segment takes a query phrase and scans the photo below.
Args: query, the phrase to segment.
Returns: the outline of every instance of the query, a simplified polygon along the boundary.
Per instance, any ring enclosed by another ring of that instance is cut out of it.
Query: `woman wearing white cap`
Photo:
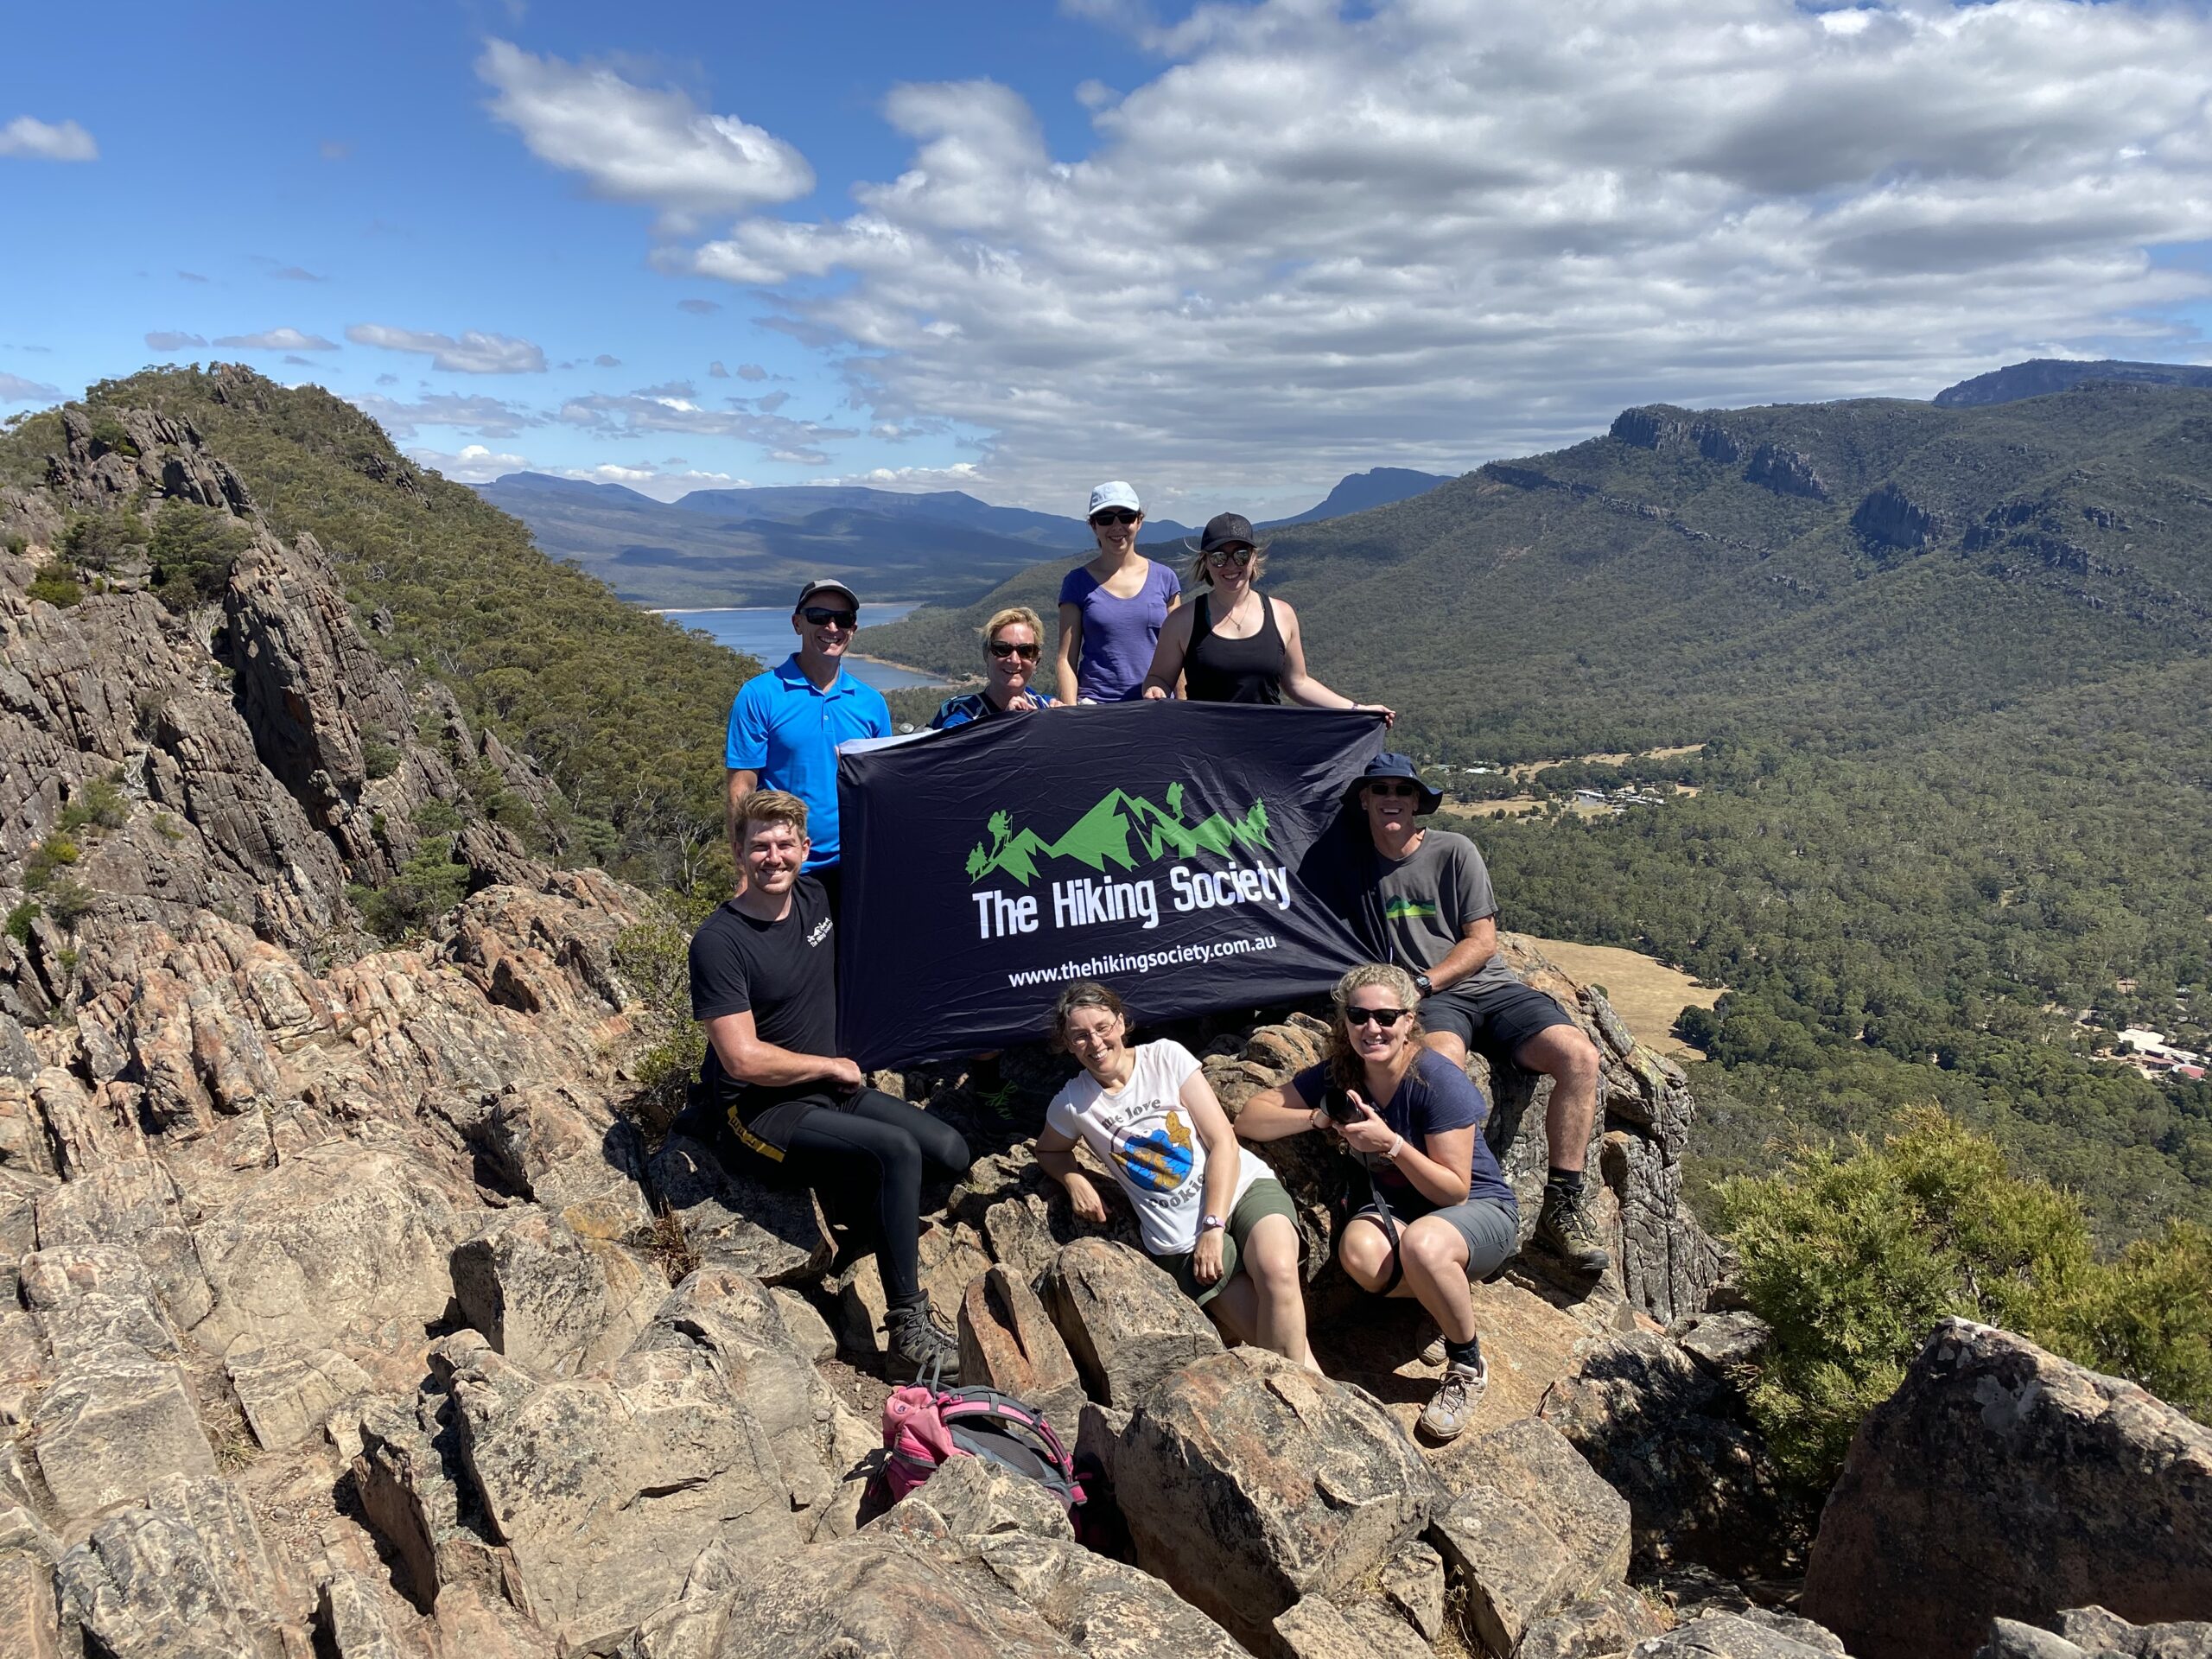
[[[1138,699],[1164,621],[1180,600],[1180,583],[1171,568],[1146,558],[1135,548],[1143,514],[1136,493],[1126,481],[1113,480],[1099,485],[1090,494],[1088,517],[1099,551],[1089,563],[1070,572],[1062,585],[1058,604],[1060,633],[1056,676],[1060,702],[1112,702]]]

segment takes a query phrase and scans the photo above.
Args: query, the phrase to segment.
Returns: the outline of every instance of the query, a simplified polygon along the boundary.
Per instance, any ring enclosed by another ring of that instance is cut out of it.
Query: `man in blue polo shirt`
[[[756,789],[777,789],[796,795],[807,804],[812,845],[804,869],[821,880],[835,904],[839,853],[836,747],[849,739],[887,737],[893,732],[887,706],[880,693],[843,670],[842,661],[857,630],[859,601],[849,586],[817,577],[802,587],[791,620],[800,646],[790,658],[742,686],[729,713],[726,752],[728,817],[733,839],[741,799]]]

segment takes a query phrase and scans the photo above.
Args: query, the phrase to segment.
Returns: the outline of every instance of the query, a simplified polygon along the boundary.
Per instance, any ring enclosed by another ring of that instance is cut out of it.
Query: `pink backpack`
[[[954,1456],[980,1456],[1041,1484],[1075,1516],[1086,1497],[1072,1462],[1056,1433],[1040,1414],[1011,1396],[984,1387],[942,1389],[925,1382],[894,1389],[882,1410],[883,1438],[888,1454],[882,1473],[889,1501],[894,1503],[925,1483],[940,1465]]]

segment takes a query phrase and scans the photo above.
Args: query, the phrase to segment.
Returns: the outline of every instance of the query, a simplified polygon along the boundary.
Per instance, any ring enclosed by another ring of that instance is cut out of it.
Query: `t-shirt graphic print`
[[[1206,1151],[1179,1099],[1182,1084],[1201,1067],[1183,1045],[1165,1039],[1136,1046],[1130,1079],[1111,1094],[1085,1071],[1066,1084],[1046,1109],[1047,1127],[1072,1140],[1081,1140],[1107,1165],[1135,1211],[1146,1250],[1156,1255],[1175,1255],[1193,1249],[1203,1210]],[[1249,1150],[1240,1148],[1239,1174],[1230,1209],[1255,1181],[1270,1176],[1269,1168]]]

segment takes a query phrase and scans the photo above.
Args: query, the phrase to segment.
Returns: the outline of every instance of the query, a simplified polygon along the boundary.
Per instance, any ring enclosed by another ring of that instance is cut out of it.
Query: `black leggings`
[[[925,1161],[956,1177],[967,1172],[972,1158],[963,1137],[950,1126],[913,1104],[865,1088],[848,1105],[817,1107],[808,1111],[788,1137],[786,1167],[797,1179],[818,1190],[832,1214],[856,1217],[872,1200],[880,1272],[889,1306],[908,1306],[921,1295],[918,1249],[920,1194]]]

